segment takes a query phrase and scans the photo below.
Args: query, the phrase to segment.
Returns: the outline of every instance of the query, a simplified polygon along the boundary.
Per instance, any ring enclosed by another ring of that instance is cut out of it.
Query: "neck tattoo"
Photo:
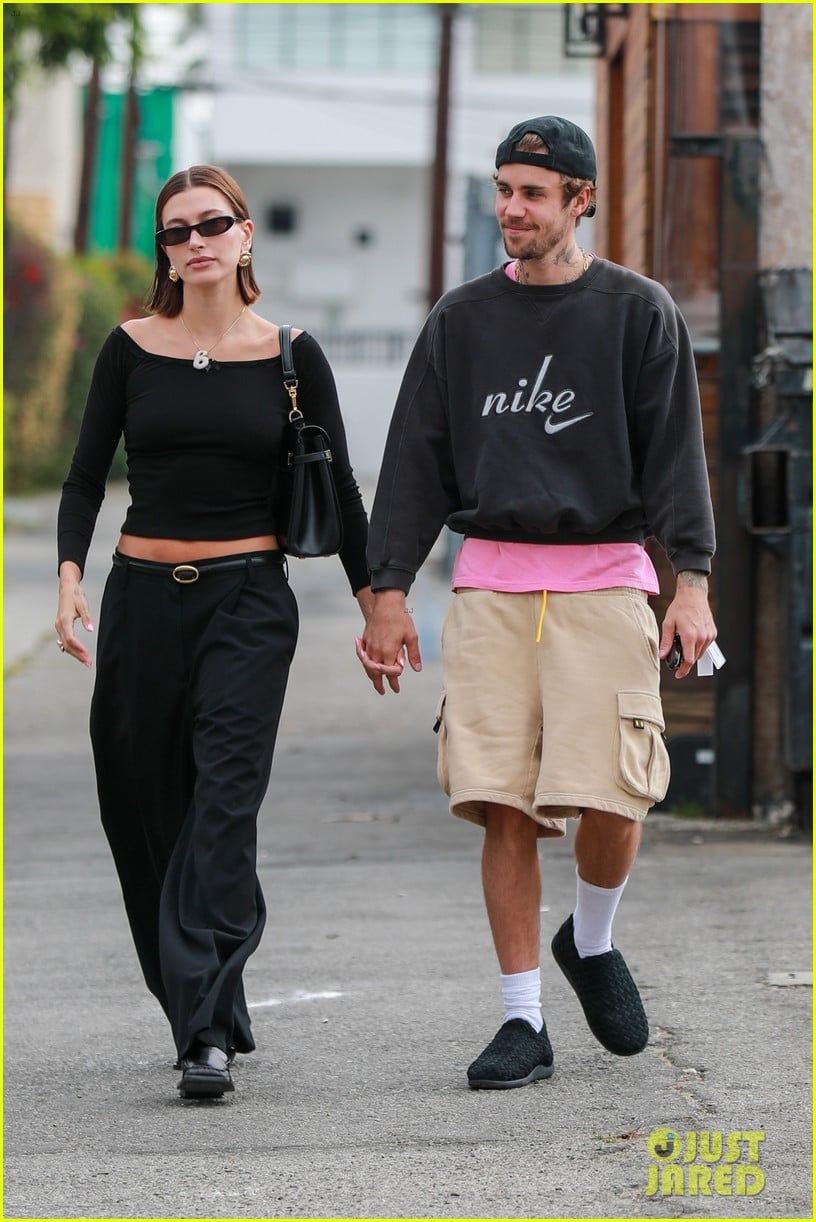
[[[239,321],[248,306],[244,305],[239,313],[222,334],[207,348],[203,347],[190,330],[181,313],[179,316],[181,323],[196,346],[197,350],[192,362],[194,368],[208,372],[215,365],[209,355],[214,349],[226,336]]]
[[[515,278],[516,282],[524,284],[530,284],[528,265],[528,260],[517,259],[515,266]],[[594,257],[592,254],[577,247],[577,253],[581,256],[582,264],[580,271],[575,275],[570,276],[568,280],[574,280],[587,271]]]

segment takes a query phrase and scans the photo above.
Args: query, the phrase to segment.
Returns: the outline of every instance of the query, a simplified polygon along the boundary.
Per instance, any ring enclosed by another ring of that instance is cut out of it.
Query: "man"
[[[443,629],[444,696],[439,715],[439,775],[454,814],[484,826],[483,887],[501,978],[505,1022],[467,1072],[471,1088],[518,1087],[553,1074],[553,1055],[541,1011],[539,838],[564,834],[566,817],[576,817],[577,902],[552,941],[552,954],[575,990],[593,1034],[612,1053],[631,1056],[646,1047],[649,1028],[636,985],[611,938],[612,920],[638,849],[642,819],[668,787],[668,764],[659,691],[659,666],[679,637],[683,654],[675,675],[683,678],[717,635],[706,597],[714,535],[693,356],[685,324],[665,288],[579,248],[575,239],[579,219],[595,212],[596,153],[586,133],[562,117],[546,116],[518,123],[500,145],[496,157],[496,211],[509,262],[443,296],[431,311],[410,358],[391,423],[373,511],[368,554],[376,606],[357,651],[377,691],[398,690],[405,657],[416,671],[421,665],[417,637],[404,597],[444,523],[466,537],[453,568],[454,599]],[[659,636],[646,596],[659,590],[643,541],[656,536],[672,563],[677,585]]]

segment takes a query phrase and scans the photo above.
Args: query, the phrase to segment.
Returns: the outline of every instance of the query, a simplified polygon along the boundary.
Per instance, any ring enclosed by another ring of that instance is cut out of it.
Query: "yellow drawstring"
[[[543,589],[541,607],[537,629],[536,642],[540,644],[543,623],[547,601],[547,591]]]

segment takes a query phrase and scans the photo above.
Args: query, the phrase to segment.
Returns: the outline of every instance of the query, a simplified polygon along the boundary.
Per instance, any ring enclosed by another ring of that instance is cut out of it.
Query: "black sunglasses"
[[[188,242],[193,231],[197,231],[203,238],[221,235],[229,230],[237,222],[245,218],[230,216],[221,216],[204,220],[196,224],[168,228],[157,231],[155,237],[158,243],[164,246],[174,246]]]

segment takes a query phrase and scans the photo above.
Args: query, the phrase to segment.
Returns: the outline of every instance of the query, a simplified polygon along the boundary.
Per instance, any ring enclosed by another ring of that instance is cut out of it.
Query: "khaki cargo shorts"
[[[438,710],[439,734],[438,777],[454,815],[484,825],[486,802],[521,809],[539,824],[539,836],[564,836],[566,818],[578,816],[585,809],[607,811],[641,821],[651,806],[665,796],[670,775],[659,689],[658,629],[644,591],[618,587],[582,593],[505,593],[474,589],[457,590],[443,627],[442,644],[444,690]]]

